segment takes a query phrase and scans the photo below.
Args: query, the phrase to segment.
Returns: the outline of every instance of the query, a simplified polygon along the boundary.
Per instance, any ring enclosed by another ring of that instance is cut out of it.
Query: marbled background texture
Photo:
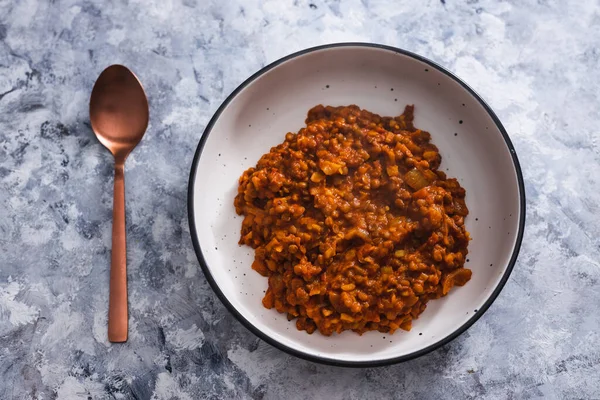
[[[109,0],[0,0],[0,399],[414,399],[600,399],[600,19],[598,0],[561,1],[557,0]],[[209,287],[197,263],[189,235],[186,206],[187,181],[193,153],[207,121],[227,95],[249,75],[278,58],[310,46],[341,41],[367,41],[397,46],[427,56],[464,78],[494,107],[512,138],[523,167],[527,196],[527,228],[520,257],[506,288],[486,314],[459,339],[423,357],[400,365],[373,369],[347,369],[319,365],[291,357],[257,339],[227,312]],[[144,82],[151,103],[151,122],[145,138],[127,162],[126,175],[131,314],[129,343],[111,346],[105,338],[112,209],[112,157],[94,138],[88,119],[88,99],[94,80],[107,64],[122,63],[132,68]]]

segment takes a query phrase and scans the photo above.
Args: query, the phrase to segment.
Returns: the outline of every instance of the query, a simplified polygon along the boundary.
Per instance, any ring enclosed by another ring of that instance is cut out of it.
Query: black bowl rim
[[[292,355],[306,360],[328,365],[347,367],[373,367],[390,365],[410,360],[426,354],[447,344],[462,334],[476,322],[488,309],[498,296],[505,285],[515,265],[521,246],[525,227],[526,205],[524,182],[521,167],[514,147],[504,127],[497,116],[488,104],[472,88],[451,72],[431,60],[412,52],[391,46],[379,44],[358,42],[345,42],[322,45],[309,48],[288,55],[264,67],[247,79],[232,92],[219,107],[207,125],[197,147],[192,164],[188,186],[188,217],[191,236],[195,252],[206,279],[220,300],[226,307],[247,329],[266,342]],[[493,120],[502,135],[511,154],[518,181],[520,208],[520,216],[518,233],[514,248],[507,268],[497,286],[485,303],[474,315],[456,330],[433,344],[414,352],[390,359],[367,361],[354,361],[340,360],[309,354],[287,346],[270,337],[243,317],[239,311],[232,305],[216,283],[203,256],[202,250],[199,243],[194,218],[194,188],[197,166],[205,143],[214,125],[230,102],[247,86],[262,75],[274,68],[294,58],[313,52],[339,47],[359,47],[374,48],[398,53],[415,59],[443,73],[458,83],[474,97],[484,108]]]

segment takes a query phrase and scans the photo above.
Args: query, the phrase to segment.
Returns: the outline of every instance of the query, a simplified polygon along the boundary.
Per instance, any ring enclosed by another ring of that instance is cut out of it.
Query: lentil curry
[[[286,313],[289,320],[296,319],[297,329],[313,333],[317,328],[324,336],[350,329],[360,334],[370,330],[392,333],[397,329],[410,330],[412,322],[424,311],[429,300],[445,296],[454,285],[463,286],[471,277],[471,270],[464,268],[469,236],[463,223],[468,211],[465,202],[465,191],[454,178],[448,178],[440,169],[441,157],[429,133],[413,127],[413,106],[406,106],[404,113],[396,118],[380,116],[354,106],[334,107],[318,105],[309,111],[305,127],[296,134],[288,132],[284,142],[262,156],[255,167],[247,169],[240,178],[235,204],[236,212],[243,216],[240,243],[256,249],[252,268],[268,279],[268,288],[262,302],[264,307]]]

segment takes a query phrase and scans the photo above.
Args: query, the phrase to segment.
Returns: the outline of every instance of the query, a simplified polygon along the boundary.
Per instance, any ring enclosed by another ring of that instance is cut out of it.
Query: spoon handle
[[[114,190],[113,213],[112,246],[110,280],[109,311],[108,316],[108,337],[110,342],[123,342],[127,341],[128,333],[128,313],[126,259],[125,203],[124,188],[124,162],[115,162]]]

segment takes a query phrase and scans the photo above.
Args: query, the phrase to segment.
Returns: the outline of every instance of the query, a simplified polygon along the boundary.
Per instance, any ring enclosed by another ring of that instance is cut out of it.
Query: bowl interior
[[[228,303],[250,324],[269,338],[272,343],[320,361],[346,363],[377,363],[413,356],[427,350],[468,326],[489,303],[507,270],[519,237],[521,196],[517,171],[511,152],[496,123],[479,100],[448,74],[425,62],[408,55],[384,48],[355,45],[314,50],[286,60],[256,76],[234,94],[214,118],[206,131],[202,150],[194,167],[195,173],[191,182],[192,230],[205,263],[204,267]],[[268,280],[252,270],[253,249],[238,244],[242,218],[236,215],[233,204],[239,177],[245,169],[254,166],[262,154],[283,141],[287,132],[297,132],[303,125],[308,110],[317,104],[336,106],[354,104],[381,115],[394,116],[401,114],[406,104],[415,104],[415,126],[430,132],[442,155],[442,168],[450,177],[457,177],[467,192],[467,204],[470,210],[466,225],[472,236],[466,266],[474,271],[472,279],[465,287],[453,289],[448,296],[428,303],[426,311],[415,321],[410,332],[398,331],[392,335],[372,331],[360,336],[352,332],[327,337],[296,330],[294,321],[288,322],[285,315],[263,308],[261,302]]]

